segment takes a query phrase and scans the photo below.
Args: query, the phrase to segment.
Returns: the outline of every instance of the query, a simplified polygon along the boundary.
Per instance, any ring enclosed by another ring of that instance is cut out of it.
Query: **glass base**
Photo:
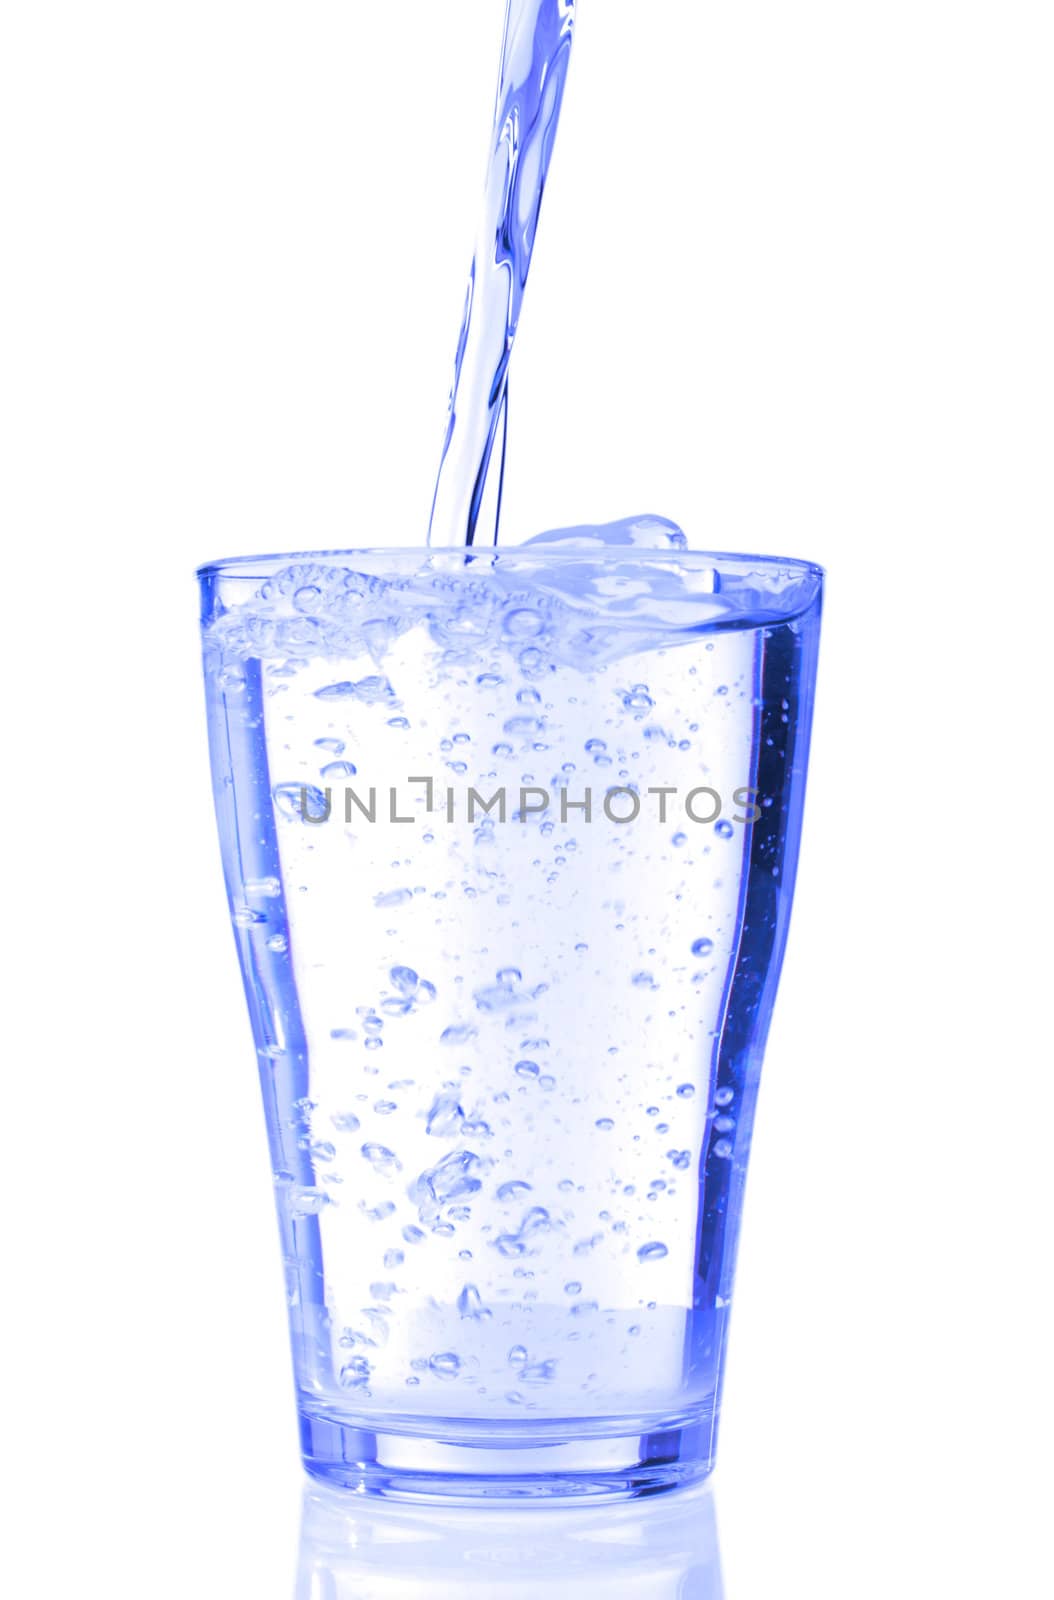
[[[525,1435],[486,1442],[478,1436],[458,1439],[452,1427],[445,1439],[380,1430],[301,1413],[301,1442],[305,1467],[314,1478],[364,1494],[400,1500],[433,1502],[631,1500],[702,1481],[713,1470],[714,1420],[712,1416],[647,1431],[555,1437],[549,1427],[547,1440]]]

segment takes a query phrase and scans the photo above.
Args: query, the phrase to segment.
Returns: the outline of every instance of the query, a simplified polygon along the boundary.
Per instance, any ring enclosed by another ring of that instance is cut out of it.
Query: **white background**
[[[886,0],[886,4],[581,0],[579,36],[513,376],[507,529],[512,540],[549,525],[653,510],[680,520],[694,545],[807,555],[830,568],[814,758],[796,911],[762,1095],[741,1257],[716,1501],[727,1598],[1050,1595],[1051,1391],[1050,705],[1054,234],[1051,227],[1052,26],[1042,0]],[[0,11],[0,297],[6,774],[2,1410],[7,1589],[22,1596],[292,1596],[300,1481],[263,1125],[213,832],[196,643],[193,565],[220,554],[422,540],[484,161],[502,0],[320,0],[296,7],[259,0],[37,0]],[[567,1592],[529,1529],[522,1575],[532,1597]],[[344,1594],[445,1594],[364,1578]]]

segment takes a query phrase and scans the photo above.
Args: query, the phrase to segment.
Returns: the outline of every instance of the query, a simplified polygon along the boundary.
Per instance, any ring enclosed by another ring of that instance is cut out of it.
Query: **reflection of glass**
[[[601,547],[486,552],[365,551],[237,560],[201,571],[213,776],[226,876],[259,1059],[280,1218],[305,1461],[314,1474],[381,1493],[623,1496],[700,1478],[712,1465],[735,1252],[762,1054],[789,917],[800,827],[819,620],[821,573],[801,562],[664,548]]]
[[[713,1496],[698,1489],[616,1505],[551,1509],[535,1504],[522,1510],[502,1508],[424,1507],[357,1498],[314,1484],[305,1489],[296,1600],[510,1600],[595,1600],[722,1600],[723,1593]]]

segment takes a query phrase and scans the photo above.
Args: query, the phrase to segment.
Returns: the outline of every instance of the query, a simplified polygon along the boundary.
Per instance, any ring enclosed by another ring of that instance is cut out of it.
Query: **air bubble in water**
[[[732,823],[726,819],[721,819],[715,825],[715,832],[721,839],[728,839],[733,836],[734,830]]]
[[[361,1154],[376,1170],[388,1172],[401,1170],[401,1164],[394,1152],[382,1144],[375,1142],[365,1142],[361,1148]]]
[[[691,947],[691,953],[698,958],[704,958],[708,956],[713,952],[714,946],[714,941],[706,937],[701,937],[694,942]]]
[[[436,1377],[448,1381],[456,1378],[461,1369],[461,1359],[454,1352],[442,1352],[432,1356],[429,1361],[429,1369]]]
[[[310,819],[323,819],[327,811],[327,796],[314,785],[295,783],[284,783],[273,787],[272,794],[276,808],[287,820],[300,821],[310,826]]]
[[[527,608],[519,608],[508,613],[504,620],[504,630],[510,636],[516,638],[534,637],[541,633],[544,627],[544,620],[537,611]]]
[[[664,1243],[656,1241],[648,1243],[640,1247],[637,1253],[639,1260],[643,1263],[663,1259],[668,1255],[668,1248]]]
[[[328,685],[314,691],[316,697],[324,700],[337,699],[356,699],[364,703],[371,704],[394,700],[394,690],[386,677],[371,675],[357,682],[345,681]]]
[[[363,1357],[353,1357],[340,1368],[339,1381],[343,1387],[351,1389],[366,1389],[370,1375],[370,1363]]]
[[[266,923],[267,919],[264,914],[246,907],[238,907],[231,913],[231,920],[236,927],[245,928]]]
[[[484,1304],[478,1288],[473,1284],[466,1284],[461,1291],[457,1300],[457,1309],[462,1319],[481,1320],[489,1319],[493,1313]]]
[[[293,1216],[304,1218],[317,1215],[331,1202],[331,1198],[326,1191],[316,1187],[301,1185],[294,1185],[288,1189],[290,1211]]]
[[[281,894],[281,883],[277,877],[270,876],[262,878],[246,880],[244,886],[246,895],[251,897],[272,898],[278,898]]]
[[[653,708],[654,703],[648,691],[647,685],[635,685],[630,692],[623,694],[622,698],[624,707],[628,710],[641,714]]]
[[[536,1383],[543,1383],[552,1381],[556,1377],[557,1364],[556,1359],[549,1359],[527,1364],[520,1369],[517,1375],[521,1381]]]
[[[552,1225],[548,1211],[541,1207],[532,1207],[522,1219],[519,1231],[515,1234],[508,1233],[500,1235],[493,1243],[500,1253],[507,1258],[517,1258],[526,1254],[529,1241],[537,1235],[547,1233]]]
[[[455,1136],[460,1132],[464,1118],[463,1110],[459,1102],[459,1095],[457,1089],[442,1089],[435,1096],[427,1116],[426,1125],[427,1134],[438,1137]]]
[[[403,998],[389,997],[381,1001],[381,1010],[388,1016],[405,1016],[413,1009],[411,1001]]]
[[[519,715],[507,719],[503,725],[503,732],[513,737],[528,738],[533,738],[542,732],[544,725],[539,718],[527,715]]]
[[[463,1045],[475,1038],[478,1030],[471,1024],[461,1024],[448,1026],[442,1033],[440,1037],[440,1044],[453,1047]]]
[[[481,1180],[475,1175],[481,1164],[479,1157],[469,1150],[453,1151],[434,1167],[423,1172],[412,1187],[411,1197],[420,1203],[425,1203],[429,1200],[438,1205],[445,1205],[478,1192],[482,1186]]]

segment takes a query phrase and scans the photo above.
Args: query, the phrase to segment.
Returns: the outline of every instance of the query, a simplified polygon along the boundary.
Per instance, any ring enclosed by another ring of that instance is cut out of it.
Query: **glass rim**
[[[237,556],[206,561],[196,568],[196,577],[202,581],[219,578],[263,582],[290,564],[343,564],[356,558],[391,559],[406,558],[456,560],[483,564],[497,559],[506,562],[517,558],[537,564],[559,564],[585,560],[648,564],[674,562],[728,569],[732,571],[759,570],[771,576],[782,574],[793,580],[812,578],[822,582],[827,575],[824,566],[804,558],[691,548],[645,549],[629,546],[554,548],[526,543],[522,545],[454,547],[450,546],[364,546]]]

